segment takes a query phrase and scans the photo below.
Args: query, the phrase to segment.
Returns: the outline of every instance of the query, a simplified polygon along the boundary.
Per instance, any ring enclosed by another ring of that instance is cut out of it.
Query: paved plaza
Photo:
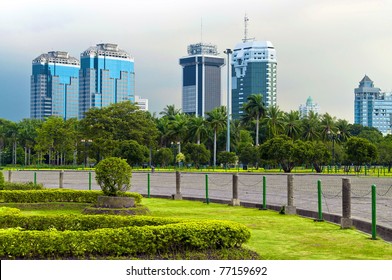
[[[377,224],[392,229],[392,179],[372,177],[310,174],[294,174],[294,205],[299,209],[314,211],[318,210],[317,193],[317,181],[321,180],[322,190],[322,207],[324,213],[342,215],[342,178],[349,178],[351,183],[352,218],[371,222],[371,187],[374,183],[377,188]],[[287,174],[268,174],[240,173],[238,179],[239,197],[240,201],[258,204],[262,204],[263,189],[262,185],[264,175],[267,183],[266,198],[267,205],[283,206],[287,204]],[[232,173],[213,173],[208,175],[209,198],[213,199],[230,201],[232,197]],[[205,198],[206,192],[206,173],[191,173],[181,172],[181,192],[184,197]],[[176,192],[176,173],[169,173],[156,172],[150,174],[150,196],[170,196]],[[89,190],[89,171],[66,171],[64,173],[64,188],[84,190]],[[47,188],[59,188],[59,171],[36,171],[36,180]],[[133,174],[131,190],[146,195],[148,182],[148,172],[134,172]],[[11,177],[12,182],[24,182],[33,181],[35,171],[13,171]],[[91,171],[91,189],[100,190],[95,180],[95,173]],[[8,180],[8,171],[3,171],[5,180]]]

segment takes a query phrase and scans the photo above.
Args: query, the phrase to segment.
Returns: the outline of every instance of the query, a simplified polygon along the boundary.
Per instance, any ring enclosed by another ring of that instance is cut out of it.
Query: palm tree
[[[351,138],[351,134],[349,130],[350,126],[347,120],[339,119],[336,123],[336,128],[338,129],[340,137],[340,140],[343,142],[347,141],[350,136]]]
[[[288,113],[285,113],[283,118],[285,131],[285,134],[294,140],[294,139],[298,139],[301,133],[301,127],[300,112],[298,111],[293,111],[293,110]]]
[[[257,147],[259,144],[259,124],[260,118],[262,118],[265,114],[265,109],[263,101],[263,97],[262,94],[252,94],[246,99],[248,100],[243,106],[243,107],[245,114],[243,118],[243,122],[245,122],[250,119],[255,119],[256,121],[256,140],[255,142]]]
[[[275,106],[270,106],[266,111],[266,115],[264,120],[264,124],[265,124],[267,129],[269,138],[275,137],[276,136],[283,132],[284,128],[284,118],[283,113],[279,108]]]
[[[169,119],[173,119],[174,117],[175,116],[181,113],[181,109],[176,109],[174,104],[170,105],[167,105],[160,113],[161,116],[162,114],[162,117],[168,117]]]
[[[215,108],[211,111],[207,113],[207,121],[214,132],[214,152],[213,165],[215,168],[216,164],[216,151],[217,135],[218,131],[226,126],[226,121],[227,115],[225,106],[221,106]]]
[[[208,135],[208,129],[206,120],[202,117],[191,116],[189,119],[188,125],[189,129],[188,131],[188,135],[187,135],[189,139],[194,140],[196,139],[197,144],[201,144],[201,139],[206,139]]]
[[[320,134],[319,129],[320,125],[319,116],[318,114],[310,110],[309,115],[302,119],[302,138],[305,140],[311,141],[315,140],[319,140]]]
[[[321,116],[320,128],[321,130],[321,138],[324,140],[328,140],[328,138],[331,133],[336,133],[336,128],[335,124],[336,120],[336,117],[333,117],[327,113],[325,113],[325,114]]]
[[[181,152],[180,143],[184,141],[183,140],[187,133],[188,129],[188,115],[184,114],[176,114],[173,119],[169,122],[168,127],[167,135],[177,142],[179,144],[178,149],[179,154]]]

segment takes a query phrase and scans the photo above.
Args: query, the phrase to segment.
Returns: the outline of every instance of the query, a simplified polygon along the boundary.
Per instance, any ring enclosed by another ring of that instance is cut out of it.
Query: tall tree
[[[227,117],[226,108],[225,106],[221,106],[216,108],[215,108],[211,111],[207,113],[207,121],[210,127],[213,129],[214,133],[214,147],[213,164],[214,168],[216,165],[217,145],[217,133],[227,125],[226,121]]]
[[[321,116],[320,127],[320,135],[323,141],[324,140],[329,140],[330,135],[336,135],[337,133],[337,129],[335,123],[336,123],[336,119],[337,118],[333,117],[327,113],[326,113]]]
[[[208,130],[207,121],[202,117],[191,116],[189,119],[188,126],[188,138],[192,141],[196,141],[197,144],[199,144],[207,139],[208,135]]]
[[[188,115],[184,114],[178,114],[174,116],[174,118],[169,121],[167,135],[172,139],[179,145],[178,152],[178,153],[182,152],[180,147],[181,143],[183,143],[188,131]]]
[[[177,115],[181,113],[181,109],[176,109],[174,104],[170,105],[167,105],[160,113],[161,116],[162,114],[162,117],[169,117],[167,118],[172,119]]]
[[[80,121],[81,135],[81,139],[88,139],[93,141],[91,147],[98,161],[103,157],[112,156],[114,151],[122,141],[134,140],[139,144],[150,148],[155,147],[158,134],[158,130],[154,121],[148,113],[140,110],[137,106],[128,101],[109,105],[103,108],[93,108],[86,112],[85,118]]]
[[[298,139],[301,134],[301,127],[300,112],[298,111],[293,111],[293,110],[288,113],[285,113],[283,119],[285,134],[289,137],[293,139]]]
[[[262,94],[250,94],[252,95],[248,96],[247,101],[243,106],[244,111],[245,115],[244,114],[243,120],[246,121],[246,119],[252,119],[252,118],[256,120],[256,134],[255,138],[256,138],[255,142],[257,147],[259,144],[259,126],[260,118],[262,118],[265,114],[265,109],[263,101],[263,97]]]
[[[339,133],[340,141],[342,142],[346,142],[351,136],[350,129],[349,131],[350,126],[347,120],[339,119],[336,123],[336,127]]]
[[[302,136],[303,140],[313,141],[314,140],[319,140],[320,136],[320,132],[319,131],[320,125],[319,116],[318,114],[313,112],[314,111],[310,111],[308,115],[304,118],[302,120]]]
[[[26,165],[30,165],[31,163],[31,152],[32,148],[36,145],[37,131],[37,129],[41,127],[43,123],[43,121],[38,119],[24,119],[18,123],[18,128],[20,140],[20,144],[24,147],[25,153],[25,157],[24,164]]]
[[[270,138],[274,137],[282,133],[284,129],[284,116],[282,112],[279,108],[275,106],[272,106],[267,108],[264,120],[263,122],[266,127],[269,139]]]

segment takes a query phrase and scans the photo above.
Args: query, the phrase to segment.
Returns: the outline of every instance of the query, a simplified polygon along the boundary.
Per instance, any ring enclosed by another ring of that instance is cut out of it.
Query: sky
[[[159,113],[168,105],[174,104],[177,108],[181,108],[181,67],[178,59],[187,55],[187,45],[201,42],[216,44],[221,56],[226,57],[223,51],[228,48],[232,48],[244,38],[244,15],[248,16],[248,37],[271,41],[277,51],[277,104],[282,111],[298,110],[300,104],[304,104],[309,95],[320,107],[320,114],[327,112],[333,116],[353,122],[354,101],[354,91],[365,74],[373,80],[375,85],[385,91],[392,91],[392,19],[392,1],[386,0],[259,0],[223,1],[201,0],[196,1],[182,0],[116,0],[106,1],[0,0],[0,118],[16,121],[30,117],[30,80],[32,60],[41,54],[55,50],[68,51],[70,55],[79,58],[81,52],[98,43],[115,43],[134,57],[135,65],[136,94],[149,99],[150,111]],[[226,66],[222,70],[222,103],[226,105]]]

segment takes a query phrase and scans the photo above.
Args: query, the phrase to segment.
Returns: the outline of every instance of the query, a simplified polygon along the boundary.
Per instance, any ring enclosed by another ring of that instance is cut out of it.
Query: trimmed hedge
[[[0,183],[0,190],[40,190],[44,189],[44,186],[41,184],[35,184],[32,182],[22,183],[4,182],[4,183],[2,186]]]
[[[69,230],[81,230],[85,231],[98,229],[101,228],[116,228],[132,226],[137,226],[141,227],[146,226],[155,226],[179,223],[187,220],[168,218],[158,218],[142,216],[142,217],[137,216],[133,217],[127,216],[99,215],[38,215],[34,216],[14,215],[0,215],[0,228],[8,228],[19,227],[25,230],[46,230],[55,228],[55,229],[60,231]]]
[[[162,253],[192,250],[217,249],[238,247],[250,238],[250,231],[243,225],[237,223],[224,221],[182,222],[176,219],[142,218],[130,218],[113,216],[105,222],[116,220],[125,220],[129,223],[153,223],[162,225],[129,226],[116,228],[103,228],[87,231],[77,231],[69,230],[59,231],[54,228],[42,231],[34,230],[26,230],[22,228],[0,229],[0,259],[83,259],[91,257],[109,257],[130,256],[137,257],[137,255]],[[20,218],[19,215],[8,215],[8,221],[12,218]],[[88,216],[89,219],[93,218],[98,216]],[[98,221],[91,223],[97,225]],[[25,223],[18,226],[24,227]],[[103,217],[99,217],[104,221]],[[85,225],[87,227],[87,219]]]
[[[23,190],[25,191],[17,190],[10,191],[2,190],[0,192],[0,201],[8,203],[12,202],[25,203],[50,202],[70,202],[93,203],[97,203],[97,197],[104,195],[102,191],[84,190],[86,191],[80,190],[56,189],[45,189],[43,190]],[[122,196],[134,197],[136,204],[140,203],[142,199],[142,195],[138,193],[131,193],[127,192],[125,193],[121,193],[121,197]]]
[[[21,212],[21,210],[16,208],[6,207],[0,207],[0,218],[2,214],[3,215],[13,215],[20,214]]]

